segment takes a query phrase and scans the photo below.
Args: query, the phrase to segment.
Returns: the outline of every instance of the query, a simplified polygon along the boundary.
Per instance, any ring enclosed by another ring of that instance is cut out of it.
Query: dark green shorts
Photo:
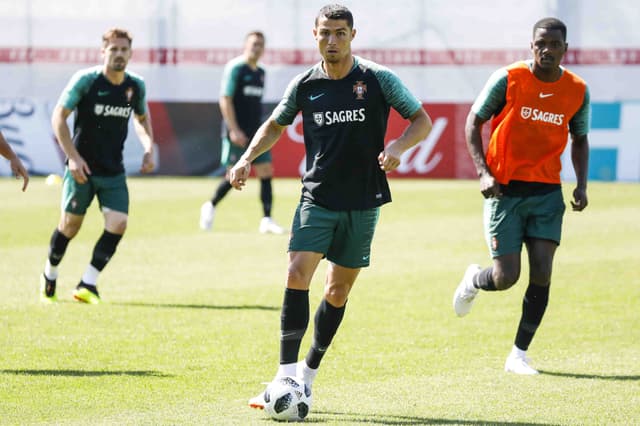
[[[341,266],[351,268],[359,268],[369,266],[371,245],[379,216],[379,207],[365,210],[341,211],[334,211],[323,208],[308,201],[302,201],[297,208],[293,220],[291,237],[288,251],[309,251],[323,254],[330,261]]]
[[[565,207],[561,189],[547,194],[523,197],[503,196],[499,198],[489,198],[484,201],[484,219],[485,237],[492,257],[513,253],[521,252],[523,243],[526,238],[548,239],[560,244],[562,223]]]
[[[101,209],[105,207],[110,209],[128,214],[129,200],[129,194],[125,174],[121,174],[113,176],[88,176],[88,182],[84,184],[80,184],[75,181],[67,168],[64,173],[63,182],[61,208],[66,212],[78,215],[84,215],[96,195]]]
[[[228,168],[232,167],[239,159],[242,155],[246,149],[246,147],[241,147],[237,145],[232,143],[228,138],[223,138],[222,146],[221,159],[221,165],[222,165]],[[251,164],[271,163],[272,161],[271,151],[270,150],[263,153],[256,158]]]

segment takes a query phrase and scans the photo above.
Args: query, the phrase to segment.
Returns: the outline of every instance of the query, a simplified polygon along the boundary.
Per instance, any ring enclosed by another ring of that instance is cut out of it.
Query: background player
[[[96,195],[104,218],[104,231],[96,243],[91,260],[73,294],[74,298],[81,302],[95,304],[100,302],[97,284],[99,274],[111,258],[127,226],[129,199],[122,154],[128,130],[129,116],[135,114],[134,127],[144,148],[144,153],[140,172],[148,173],[154,170],[152,129],[146,103],[146,87],[141,77],[125,70],[131,55],[132,38],[126,30],[115,28],[107,31],[102,38],[103,65],[81,70],[74,75],[63,91],[52,115],[53,130],[62,149],[68,158],[63,180],[61,215],[59,223],[51,237],[48,256],[41,280],[41,300],[47,302],[56,301],[56,280],[58,276],[58,265],[63,257],[69,242],[79,231],[88,207]],[[67,118],[75,110],[73,140],[66,122]]]
[[[262,99],[264,86],[265,70],[257,63],[264,52],[265,38],[262,32],[254,31],[246,35],[243,55],[233,59],[226,64],[221,82],[220,107],[223,118],[222,139],[222,163],[227,169],[227,173],[218,186],[211,200],[202,204],[200,218],[200,229],[210,230],[213,223],[216,207],[232,187],[229,181],[228,170],[240,158],[262,121]],[[266,151],[252,161],[256,174],[260,180],[260,197],[263,209],[263,217],[259,226],[259,232],[280,234],[284,231],[271,217],[273,197],[272,184],[273,170],[271,152]]]

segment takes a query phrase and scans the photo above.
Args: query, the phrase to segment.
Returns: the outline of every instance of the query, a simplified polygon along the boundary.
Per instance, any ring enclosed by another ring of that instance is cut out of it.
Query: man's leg
[[[473,264],[468,267],[461,282],[454,293],[453,303],[454,309],[457,315],[462,317],[468,314],[474,302],[479,290],[490,291],[500,291],[505,290],[513,286],[517,281],[519,277],[521,265],[520,258],[520,252],[494,257],[492,266],[482,269],[479,265]]]
[[[56,283],[58,275],[58,266],[65,254],[68,244],[75,236],[81,227],[85,215],[77,215],[62,211],[59,223],[53,232],[50,241],[48,255],[43,274],[41,277],[41,288],[40,297],[43,302],[53,302],[57,300],[56,294]]]
[[[524,296],[522,306],[522,312],[515,339],[514,345],[505,365],[505,371],[531,375],[539,373],[529,366],[526,352],[543,318],[548,302],[553,258],[557,245],[555,241],[539,239],[530,239],[526,242],[530,267],[529,284]]]
[[[316,311],[314,322],[315,328],[313,341],[304,361],[300,365],[298,373],[308,386],[311,387],[319,366],[339,327],[343,318],[349,294],[359,273],[360,268],[347,268],[329,262],[329,269],[324,291],[324,297]]]
[[[285,231],[272,219],[271,215],[272,211],[273,195],[272,183],[273,169],[271,162],[262,162],[256,161],[253,166],[260,181],[260,195],[263,211],[263,217],[260,223],[259,230],[262,233],[268,233],[281,234]]]
[[[300,346],[309,322],[309,300],[308,295],[310,283],[314,273],[323,255],[315,252],[293,252],[289,253],[289,263],[284,296],[281,313],[280,362],[276,377],[287,376],[296,376],[296,369]],[[264,400],[263,393],[249,400],[249,405],[254,408],[264,409]]]
[[[97,280],[101,272],[115,253],[117,247],[126,229],[128,218],[128,214],[121,212],[112,210],[108,208],[103,208],[103,212],[105,221],[105,229],[95,245],[90,263],[85,270],[80,282],[74,292],[74,298],[79,301],[92,304],[100,303],[99,294],[97,288]]]

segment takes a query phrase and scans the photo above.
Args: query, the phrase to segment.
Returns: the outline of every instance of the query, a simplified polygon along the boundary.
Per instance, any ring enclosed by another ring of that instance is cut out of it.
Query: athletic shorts
[[[560,245],[562,223],[565,207],[562,191],[559,189],[547,194],[523,197],[504,196],[497,198],[489,198],[484,200],[484,222],[485,236],[492,258],[502,255],[521,252],[523,244],[526,238],[548,239]]]
[[[319,206],[307,200],[303,200],[298,206],[293,219],[292,230],[288,251],[290,252],[307,251],[321,253],[330,261],[340,266],[351,268],[369,267],[371,246],[380,211],[380,207],[364,210],[340,211],[332,211]]]
[[[125,174],[121,174],[113,176],[95,176],[89,175],[87,183],[81,184],[77,183],[72,176],[66,167],[63,180],[61,208],[66,212],[78,215],[84,215],[96,195],[101,209],[105,207],[110,209],[128,214],[129,200],[129,194]]]
[[[246,149],[246,147],[241,147],[237,145],[232,143],[228,138],[223,138],[222,146],[221,161],[221,165],[222,165],[228,168],[232,167],[240,158]],[[272,161],[271,151],[268,150],[257,157],[251,164],[271,163]]]

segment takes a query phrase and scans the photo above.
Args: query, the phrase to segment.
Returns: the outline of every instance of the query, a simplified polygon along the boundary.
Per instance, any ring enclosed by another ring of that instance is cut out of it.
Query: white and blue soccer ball
[[[264,396],[265,403],[264,410],[272,419],[284,421],[301,421],[305,419],[310,411],[312,402],[311,391],[309,387],[299,378],[291,376],[284,376],[276,379],[268,385],[265,391]]]

